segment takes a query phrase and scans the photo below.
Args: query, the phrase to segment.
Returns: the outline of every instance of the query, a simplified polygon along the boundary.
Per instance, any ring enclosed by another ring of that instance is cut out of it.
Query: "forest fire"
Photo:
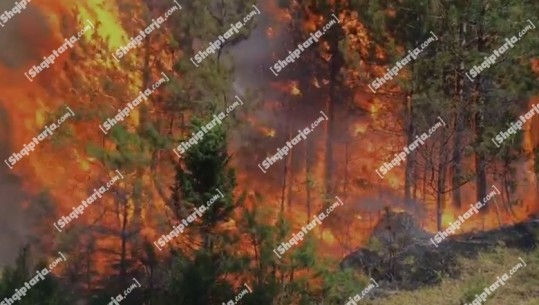
[[[0,34],[0,41],[13,41],[13,50],[0,51],[2,86],[0,102],[0,118],[6,118],[1,146],[15,152],[71,107],[75,115],[13,168],[11,174],[19,177],[31,198],[19,203],[38,220],[32,230],[44,236],[36,246],[46,252],[58,248],[71,249],[70,265],[61,271],[73,274],[82,270],[84,290],[107,286],[102,281],[114,273],[124,277],[136,272],[153,275],[157,260],[168,256],[167,247],[181,247],[185,257],[193,258],[195,250],[205,249],[256,256],[257,263],[263,264],[263,229],[245,226],[259,217],[270,227],[278,227],[284,217],[293,233],[308,223],[339,196],[345,203],[310,234],[323,256],[338,260],[367,243],[388,210],[410,214],[424,231],[433,234],[454,224],[484,193],[485,185],[497,185],[500,190],[479,213],[462,224],[458,234],[499,228],[528,220],[539,212],[538,197],[539,117],[524,125],[520,147],[493,152],[487,157],[480,154],[488,150],[475,142],[480,131],[465,132],[459,129],[460,114],[446,114],[450,121],[446,129],[435,132],[416,153],[412,153],[382,178],[375,171],[434,123],[438,114],[422,100],[415,106],[412,91],[394,80],[373,95],[366,85],[392,67],[390,51],[354,10],[347,9],[348,1],[328,1],[341,23],[276,77],[267,68],[333,17],[321,8],[292,1],[285,8],[270,0],[262,1],[262,34],[257,43],[272,47],[269,53],[255,60],[264,76],[250,107],[226,124],[232,131],[228,136],[228,155],[216,152],[212,157],[224,157],[222,163],[206,160],[197,168],[192,160],[210,149],[198,143],[189,149],[189,156],[179,161],[171,151],[171,145],[189,137],[193,131],[190,122],[230,103],[225,89],[234,78],[250,78],[240,73],[222,78],[227,69],[207,68],[222,64],[229,53],[218,51],[193,71],[179,63],[197,52],[201,37],[219,32],[217,27],[237,17],[228,15],[206,32],[196,28],[206,21],[191,20],[194,25],[184,23],[196,6],[186,4],[168,20],[115,61],[112,53],[129,43],[130,38],[148,25],[148,17],[157,16],[177,2],[88,0],[75,4],[69,1],[37,1],[7,23]],[[219,202],[215,205],[226,212],[208,212],[194,222],[215,221],[219,224],[200,225],[200,234],[179,232],[173,224],[189,214],[190,202],[203,200],[201,183],[225,183],[222,199],[246,203],[235,210]],[[85,26],[88,19],[96,26],[29,83],[23,72],[56,49],[65,39]],[[71,223],[61,236],[48,227],[63,215],[70,215],[84,198],[110,181],[119,172],[125,174],[82,213]],[[328,118],[263,174],[255,164],[272,155],[324,112]],[[115,115],[165,74],[171,79],[130,109],[123,122],[110,123],[102,133],[99,125]],[[234,167],[238,184],[222,182],[233,175],[205,176],[215,164]],[[161,240],[158,254],[151,247],[151,243],[170,231],[172,225],[175,237]],[[235,284],[250,278],[246,275],[234,277],[226,273],[218,276]],[[249,40],[247,33],[225,47],[233,49],[241,39]],[[206,137],[216,148],[220,133]],[[398,9],[387,9],[387,18],[398,17]],[[229,239],[213,237],[225,231],[235,235]],[[405,71],[399,78],[409,80],[414,74]],[[237,239],[242,248],[233,250],[230,244]],[[205,104],[204,100],[215,100],[216,107]],[[246,216],[260,209],[261,216]],[[201,108],[196,111],[189,108],[191,104]],[[199,85],[201,78],[210,84]],[[457,158],[459,166],[450,165]],[[511,155],[521,149],[522,155]]]
[[[71,4],[58,2],[53,5],[36,1],[37,8],[30,12],[40,18],[46,15],[50,18],[47,22],[51,35],[42,36],[36,39],[27,39],[29,49],[45,54],[63,40],[61,28],[78,29],[86,18],[94,20],[97,25],[97,34],[83,36],[83,41],[72,50],[70,55],[64,55],[47,71],[43,72],[31,85],[24,84],[24,78],[14,78],[15,70],[2,68],[0,72],[4,78],[12,81],[4,83],[2,105],[10,119],[10,147],[16,147],[28,139],[37,135],[40,127],[54,119],[64,103],[72,105],[79,117],[66,123],[55,139],[49,141],[35,151],[35,157],[23,160],[17,174],[27,177],[25,184],[28,189],[36,193],[44,189],[48,190],[48,195],[54,203],[57,215],[68,214],[77,201],[87,197],[88,191],[108,180],[112,172],[105,170],[99,159],[87,154],[87,141],[104,144],[105,149],[113,144],[96,132],[95,117],[92,113],[97,101],[102,101],[115,108],[125,103],[127,97],[136,95],[142,83],[141,75],[128,70],[120,69],[112,63],[107,55],[112,48],[119,46],[122,37],[129,37],[121,27],[120,17],[112,15],[118,10],[108,3],[93,1],[82,4],[74,9]],[[99,220],[102,227],[117,228],[117,215],[103,213],[109,207],[114,207],[114,198],[104,196],[97,204],[99,208],[89,209],[82,219],[84,226],[90,225]],[[117,75],[114,79],[118,92],[124,92],[116,97],[109,96],[106,91],[100,92],[91,88],[101,88],[99,74]],[[112,272],[106,254],[97,254],[95,258],[97,273],[106,274]],[[97,247],[120,247],[120,241],[117,237],[96,236],[95,242]],[[22,25],[23,20],[14,20],[4,29],[14,35],[25,35],[25,29]],[[23,68],[35,60],[29,51],[25,57],[20,58]],[[145,229],[141,230],[141,234],[152,234],[154,230],[148,221]],[[83,56],[90,50],[101,50],[95,58]],[[136,128],[140,115],[131,115],[130,121]],[[131,218],[136,209],[132,208],[123,217]],[[67,58],[74,56],[79,57],[76,64]],[[119,188],[126,189],[130,183],[120,183]],[[73,19],[59,20],[71,15]],[[67,30],[63,33],[69,33],[74,30]],[[44,36],[49,39],[43,43]],[[148,184],[150,179],[143,178]]]

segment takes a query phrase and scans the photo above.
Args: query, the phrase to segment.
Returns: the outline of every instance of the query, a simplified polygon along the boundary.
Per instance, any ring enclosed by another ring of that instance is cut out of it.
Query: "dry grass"
[[[527,266],[521,268],[515,272],[505,285],[497,288],[482,305],[539,305],[539,249],[527,254],[514,249],[498,249],[494,252],[481,254],[477,260],[464,259],[460,260],[462,274],[459,279],[453,279],[445,278],[440,285],[424,288],[414,291],[402,291],[389,297],[375,300],[361,300],[361,304],[370,305],[461,305],[472,302],[475,294],[481,293],[484,288],[493,284],[499,276],[503,275],[520,262],[519,256],[525,261]]]

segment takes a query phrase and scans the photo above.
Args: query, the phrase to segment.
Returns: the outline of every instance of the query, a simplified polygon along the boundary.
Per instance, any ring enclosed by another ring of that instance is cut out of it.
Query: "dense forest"
[[[123,305],[340,304],[477,304],[484,288],[522,262],[508,281],[478,304],[539,305],[539,97],[539,34],[539,1],[354,0],[278,1],[231,0],[35,1],[0,5],[0,41],[7,47],[1,52],[0,151],[7,165],[0,173],[0,202],[4,207],[0,304],[43,305]]]

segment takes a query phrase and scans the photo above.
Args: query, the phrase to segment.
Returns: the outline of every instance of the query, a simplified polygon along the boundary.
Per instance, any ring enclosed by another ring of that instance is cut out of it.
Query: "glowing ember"
[[[297,85],[297,83],[296,83],[294,84],[293,84],[290,92],[292,95],[297,96],[301,95],[301,91]]]
[[[266,34],[268,38],[273,39],[274,39],[276,34],[275,33],[274,29],[272,27],[268,27],[266,30]]]
[[[320,85],[317,79],[315,78],[313,78],[312,83],[316,88],[320,88]]]
[[[275,137],[276,133],[275,129],[263,127],[261,127],[263,134],[268,137]]]
[[[368,127],[368,123],[366,122],[358,122],[353,125],[353,134],[357,135],[365,133]]]

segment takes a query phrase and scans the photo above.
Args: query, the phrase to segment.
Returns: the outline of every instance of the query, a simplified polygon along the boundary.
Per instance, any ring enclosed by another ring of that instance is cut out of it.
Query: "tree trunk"
[[[309,220],[311,217],[311,181],[312,177],[311,172],[311,143],[308,138],[305,141],[305,156],[306,164],[305,162],[306,182],[305,181],[306,189],[306,196],[307,216]]]
[[[121,287],[126,287],[127,271],[127,234],[128,212],[128,202],[126,198],[123,201],[122,221],[121,234],[121,245],[120,268],[120,276],[119,280]]]
[[[287,174],[289,176],[287,180],[289,181],[287,189],[287,201],[288,209],[291,210],[292,200],[293,190],[292,188],[294,183],[293,176],[294,168],[292,167],[293,161],[293,156],[294,148],[291,148],[285,160],[287,168],[289,169]],[[288,140],[292,139],[292,132],[290,127],[289,126],[288,135]]]
[[[414,182],[415,170],[415,166],[416,150],[414,150],[406,157],[405,172],[405,181],[404,192],[405,206],[410,207],[412,189]],[[414,120],[414,107],[412,98],[413,90],[410,90],[406,96],[405,104],[406,114],[406,127],[407,145],[409,145],[415,141],[416,128]],[[413,70],[413,63],[412,68]]]
[[[464,144],[464,106],[466,103],[464,93],[464,72],[465,68],[463,60],[461,60],[456,74],[455,72],[458,99],[455,108],[455,132],[453,152],[453,157],[452,155],[453,163],[452,184],[453,192],[452,190],[453,205],[460,208],[462,204],[460,185],[460,181],[462,177],[462,152]],[[467,25],[465,22],[461,22],[460,27],[459,37],[461,48],[464,48],[466,43]]]
[[[446,130],[442,129],[440,152],[438,168],[439,178],[438,176],[437,193],[436,200],[437,208],[436,206],[437,216],[437,230],[440,231],[442,230],[442,220],[443,212],[445,205],[445,191],[444,191],[446,183],[446,179],[447,163],[448,155],[447,150],[443,146],[444,141],[445,143],[445,138]]]
[[[481,146],[483,142],[484,134],[484,116],[485,102],[481,86],[481,75],[478,75],[474,84],[474,94],[476,106],[476,112],[474,116],[476,141],[475,150],[476,189],[476,201],[482,201],[485,197],[487,192],[486,169],[486,162],[484,150]],[[484,10],[480,16],[478,23],[477,51],[482,52],[484,47],[483,20]],[[484,208],[480,211],[484,213],[489,209],[488,203]]]
[[[329,41],[331,57],[330,61],[329,90],[329,99],[327,107],[328,113],[326,144],[326,168],[325,183],[326,193],[328,197],[333,197],[335,192],[333,180],[334,172],[333,148],[335,119],[335,108],[337,101],[338,74],[341,66],[341,57],[338,45],[339,41],[339,37],[338,32],[329,36]]]

